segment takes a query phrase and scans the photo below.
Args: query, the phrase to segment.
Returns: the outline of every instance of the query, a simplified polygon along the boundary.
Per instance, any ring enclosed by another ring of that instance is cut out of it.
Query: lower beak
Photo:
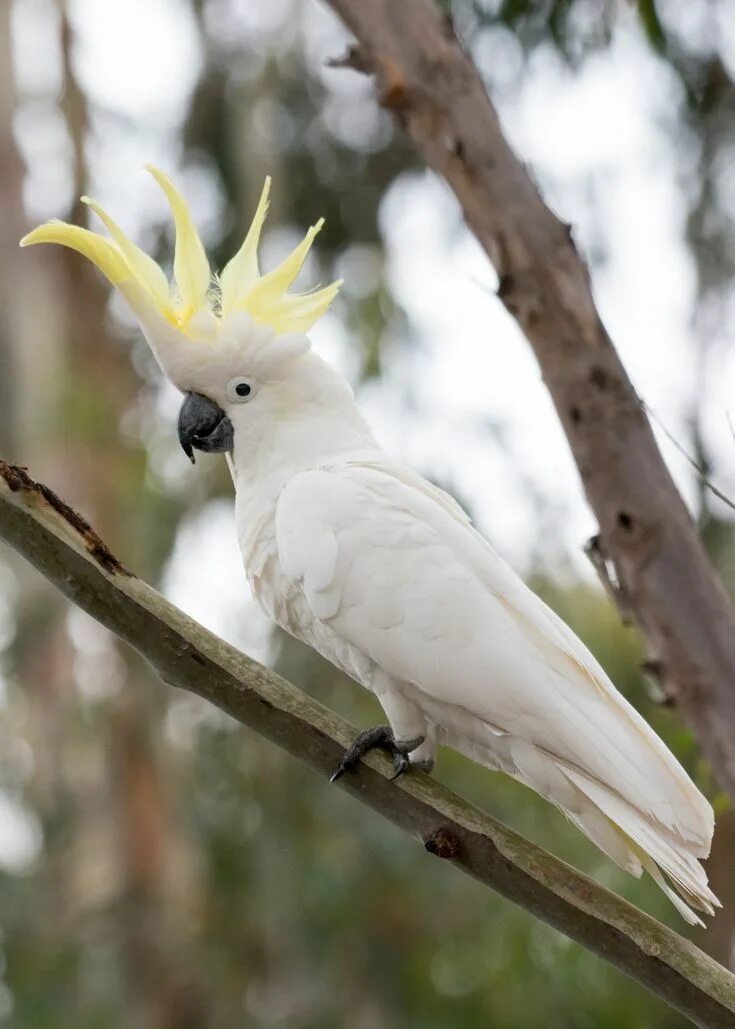
[[[218,405],[207,397],[196,393],[187,393],[180,410],[178,421],[178,436],[182,449],[194,464],[194,449],[210,453],[226,452],[233,449],[234,433],[231,421]]]

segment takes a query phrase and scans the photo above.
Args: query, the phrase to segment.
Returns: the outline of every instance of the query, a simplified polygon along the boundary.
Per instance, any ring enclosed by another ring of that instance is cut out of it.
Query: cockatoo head
[[[242,246],[218,276],[213,274],[185,201],[170,179],[159,168],[147,167],[163,190],[171,207],[177,231],[172,284],[157,263],[132,242],[100,205],[86,197],[81,199],[92,208],[110,232],[110,240],[81,227],[55,221],[39,226],[20,241],[22,246],[38,243],[58,243],[76,250],[93,262],[128,301],[163,372],[186,396],[179,415],[179,439],[188,456],[193,460],[193,448],[215,453],[233,449],[233,423],[241,407],[270,385],[281,386],[294,377],[293,366],[311,347],[306,333],[336,297],[341,281],[302,295],[287,292],[303,265],[323,220],[310,228],[302,242],[273,270],[261,276],[256,252],[268,207],[270,179],[266,180],[254,217]]]

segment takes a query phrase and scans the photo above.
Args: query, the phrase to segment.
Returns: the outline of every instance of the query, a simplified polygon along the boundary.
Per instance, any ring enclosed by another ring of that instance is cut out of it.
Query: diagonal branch
[[[348,724],[295,687],[204,629],[125,569],[86,522],[46,487],[33,482],[24,470],[0,461],[0,535],[73,601],[141,653],[165,682],[203,697],[307,764],[326,779],[355,733]],[[701,1026],[723,1027],[735,1025],[735,977],[683,938],[477,809],[428,777],[415,772],[393,784],[393,765],[383,754],[371,753],[357,771],[340,779],[341,787],[420,841],[427,850],[447,860],[617,966]]]
[[[647,641],[650,668],[656,668],[665,694],[678,704],[724,788],[735,794],[735,618],[658,449],[646,415],[595,308],[587,270],[576,250],[569,228],[546,207],[526,169],[510,149],[476,67],[460,45],[450,23],[431,0],[327,0],[359,40],[340,63],[375,76],[380,104],[394,112],[430,167],[443,176],[457,196],[467,221],[499,273],[499,298],[517,320],[533,348],[567,436],[589,500],[600,525],[599,552],[614,565],[617,582]]]

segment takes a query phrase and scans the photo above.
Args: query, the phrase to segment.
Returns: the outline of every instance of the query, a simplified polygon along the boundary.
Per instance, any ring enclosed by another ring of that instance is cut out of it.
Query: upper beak
[[[180,410],[178,421],[178,436],[182,448],[189,458],[194,463],[193,449],[213,453],[232,451],[234,440],[234,433],[231,421],[217,404],[205,396],[191,392],[186,395]]]

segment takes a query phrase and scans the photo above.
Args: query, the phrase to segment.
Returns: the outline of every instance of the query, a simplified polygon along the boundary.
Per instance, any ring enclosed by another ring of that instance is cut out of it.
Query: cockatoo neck
[[[355,401],[353,393],[344,379],[313,353],[297,360],[291,374],[275,385],[264,385],[253,402],[228,412],[234,428],[233,468],[237,491],[265,501],[276,498],[285,484],[299,472],[362,457],[377,458],[382,452]]]

